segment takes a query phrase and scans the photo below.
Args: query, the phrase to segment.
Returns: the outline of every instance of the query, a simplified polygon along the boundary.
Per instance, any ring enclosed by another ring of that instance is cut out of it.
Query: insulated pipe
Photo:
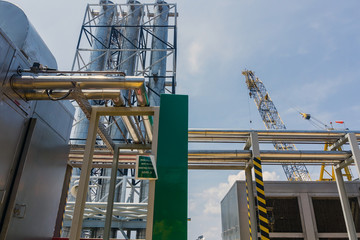
[[[298,151],[289,151],[267,150],[261,150],[260,153],[262,161],[266,164],[280,164],[285,162],[318,164],[327,163],[338,163],[347,159],[352,156],[351,151],[310,151],[306,150]],[[188,150],[188,161],[192,164],[215,164],[247,162],[252,158],[252,154],[250,150]],[[104,161],[113,159],[110,151],[97,151],[94,155],[94,161]],[[119,161],[124,162],[133,163],[136,159],[137,152],[125,152],[119,156]],[[69,157],[69,161],[82,161],[84,150],[78,149],[75,151],[71,151]]]
[[[89,61],[88,71],[101,71],[105,70],[105,66],[108,58],[108,51],[105,50],[109,47],[110,40],[111,28],[110,27],[113,23],[116,7],[113,3],[107,0],[100,0],[100,7],[101,9],[98,17],[97,18],[97,23],[94,21],[92,25],[95,25],[91,32],[95,32],[93,36],[91,34],[92,48]],[[71,137],[83,139],[87,137],[89,123],[80,107],[76,107],[75,114],[75,120],[85,119],[78,123],[72,130]],[[98,102],[92,99],[90,102],[91,105],[96,105],[102,102]],[[74,143],[80,143],[82,142],[76,141]],[[95,27],[97,26],[102,26],[100,27]],[[103,26],[108,26],[106,27],[101,27]],[[119,126],[123,128],[123,126]]]
[[[144,6],[140,4],[140,2],[133,0],[129,0],[127,4],[128,4],[128,10],[127,15],[125,21],[125,28],[123,28],[123,36],[121,39],[121,48],[127,50],[121,51],[118,70],[125,73],[127,75],[131,76],[135,75],[136,52],[138,47],[139,41],[139,34],[140,28],[139,28],[141,21],[143,13]]]
[[[113,100],[118,98],[120,89],[118,91],[112,90],[84,90],[82,91],[87,100]],[[49,100],[49,96],[47,95],[46,91],[42,90],[44,91],[26,92],[25,92],[21,94],[24,98],[26,101],[37,100]],[[70,92],[70,94],[66,96],[68,92],[68,90],[63,90],[59,91],[55,91],[51,93],[51,97],[56,98],[61,98],[61,100],[68,100],[73,99],[76,97],[74,92]],[[120,103],[124,101],[120,101],[118,106],[122,106]]]
[[[110,26],[108,27],[95,27],[95,36],[93,40],[93,49],[96,51],[92,51],[90,57],[90,61],[91,63],[89,69],[92,71],[99,71],[104,70],[107,57],[107,51],[100,51],[108,48],[110,39],[111,27],[113,22],[114,14],[115,7],[111,1],[101,1],[100,3],[102,7],[101,8],[99,20],[97,24],[99,26]]]
[[[126,27],[122,29],[122,35],[119,41],[121,41],[121,48],[127,50],[120,51],[120,55],[118,61],[118,71],[123,72],[129,76],[135,76],[136,51],[139,40],[139,27],[140,23],[143,13],[143,6],[139,2],[132,0],[128,0],[128,10],[127,15],[125,19],[125,23]],[[142,139],[140,138],[141,132],[137,128],[133,118],[129,116],[122,116],[123,123],[125,124],[127,129],[135,142],[139,142]],[[121,138],[121,134],[119,130],[116,125],[112,125],[110,131],[111,133],[111,137],[116,139]],[[128,96],[128,90],[122,90],[121,93],[123,95]]]
[[[98,76],[20,76],[14,76],[11,81],[11,87],[27,100],[48,100],[49,96],[46,91],[36,91],[19,93],[17,90],[23,90],[44,89],[49,90],[66,89],[70,90],[76,86],[83,90],[84,95],[88,99],[112,99],[116,106],[125,106],[125,102],[120,93],[120,89],[134,89],[137,97],[139,106],[144,106],[148,105],[146,93],[144,85],[144,78],[140,77],[116,76],[118,77]],[[134,142],[140,142],[140,134],[136,129],[136,125],[130,116],[122,116],[123,121],[127,129],[130,133]],[[63,91],[53,91],[50,96],[55,99],[57,98],[70,99],[76,98],[73,92],[66,96],[67,93]],[[146,123],[149,122],[148,117],[145,117]],[[92,89],[98,89],[96,90],[90,90]],[[150,124],[146,124],[147,127]]]
[[[334,142],[342,137],[347,133],[352,132],[356,135],[359,142],[360,140],[360,131],[304,131],[274,130],[270,130],[266,131],[256,131],[259,137],[259,141],[262,142],[284,141],[301,142],[306,143],[321,142],[321,143],[325,142],[334,141]],[[190,143],[191,142],[246,142],[249,137],[250,132],[254,132],[255,131],[219,130],[214,130],[190,129],[188,133]]]
[[[115,77],[101,76],[14,76],[11,80],[11,87],[21,96],[27,100],[49,100],[49,94],[44,90],[53,90],[50,96],[54,99],[75,99],[76,96],[74,92],[63,91],[72,89],[76,86],[82,89],[83,93],[88,100],[94,99],[112,99],[116,106],[125,106],[125,102],[120,93],[120,89],[134,89],[136,94],[139,106],[148,106],[148,101],[144,84],[144,77],[120,76]],[[133,120],[130,116],[122,116],[123,121],[132,138],[136,142],[140,142],[140,135]],[[150,140],[152,140],[151,127],[149,116],[144,116],[144,124]],[[33,89],[44,91],[23,91],[26,90],[35,90]],[[78,135],[74,137],[80,138]]]
[[[150,63],[151,67],[150,74],[148,95],[150,100],[150,106],[160,106],[160,94],[163,94],[165,91],[165,86],[166,66],[166,54],[168,34],[168,27],[169,7],[165,1],[161,0],[157,0],[154,11],[155,15],[154,19],[154,23],[152,43],[152,49],[156,51],[151,51],[151,58]],[[164,51],[158,51],[160,50],[166,50]]]
[[[18,90],[32,90],[36,89],[51,90],[59,90],[72,89],[76,86],[83,90],[96,89],[134,89],[136,94],[139,106],[147,106],[148,102],[143,77],[121,76],[110,77],[108,76],[14,76],[11,80],[11,87],[17,92],[22,95]],[[117,96],[117,99],[120,99],[120,96]]]
[[[64,76],[14,76],[11,81],[11,87],[18,89],[70,89],[74,87],[74,83],[82,89],[110,89],[114,88],[129,89],[141,88],[144,84],[144,77],[130,76]]]
[[[261,160],[265,162],[277,163],[290,162],[298,162],[303,161],[307,163],[315,163],[334,162],[338,162],[347,159],[351,156],[351,151],[283,151],[269,150],[265,150],[260,152]],[[189,150],[188,158],[190,162],[214,160],[215,161],[227,161],[231,160],[235,161],[248,161],[251,157],[251,151],[247,150],[234,151],[230,150],[211,151],[207,150],[203,151],[195,151]]]

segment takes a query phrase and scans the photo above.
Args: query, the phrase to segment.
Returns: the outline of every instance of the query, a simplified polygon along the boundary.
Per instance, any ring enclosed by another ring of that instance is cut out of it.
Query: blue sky
[[[202,0],[192,1],[178,0],[179,19],[178,24],[178,71],[177,75],[178,93],[189,95],[190,102],[189,127],[194,128],[265,129],[252,99],[249,100],[243,75],[241,71],[246,68],[252,70],[265,84],[288,129],[315,130],[313,126],[301,118],[295,108],[312,114],[324,122],[343,120],[349,129],[360,130],[360,105],[358,99],[360,72],[360,16],[358,12],[360,8],[360,2],[356,0],[341,1],[329,0],[305,1],[283,0],[230,0],[216,1]],[[70,69],[86,4],[99,1],[78,1],[14,0],[26,13],[57,59],[60,69]],[[221,239],[221,227],[219,209],[219,202],[234,180],[242,174],[236,171],[189,171],[189,216],[192,220],[189,224],[189,240],[193,240],[203,233],[207,240]],[[266,167],[268,179],[285,179],[281,167]],[[241,149],[243,146],[230,146],[216,145],[220,148]],[[319,171],[311,167],[310,171],[316,180]],[[201,147],[190,145],[191,149]],[[201,148],[211,148],[202,144]],[[119,4],[125,1],[114,1]]]

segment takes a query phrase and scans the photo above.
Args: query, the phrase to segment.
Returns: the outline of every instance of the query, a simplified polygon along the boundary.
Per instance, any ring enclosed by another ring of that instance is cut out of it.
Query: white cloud
[[[200,41],[193,41],[190,45],[187,51],[188,51],[188,69],[190,73],[194,74],[199,72],[202,68],[202,59],[203,59],[202,55],[204,54],[204,48],[203,43],[202,45]]]
[[[280,176],[274,171],[270,172],[268,171],[264,171],[263,174],[263,179],[269,181],[275,181],[280,179]]]
[[[187,208],[189,208],[189,212],[193,212],[198,206],[197,205],[197,201],[194,199],[189,199],[189,204],[188,202],[189,207]]]
[[[221,229],[218,227],[211,227],[210,229],[203,234],[206,240],[207,239],[221,239]]]
[[[229,190],[232,185],[238,180],[245,180],[245,171],[241,171],[237,174],[235,175],[229,175],[226,183],[220,183],[218,186],[206,189],[199,195],[206,200],[203,211],[204,214],[220,214],[221,209],[220,208],[220,202],[224,197]],[[264,171],[263,174],[263,179],[266,180],[279,180],[280,176],[274,171],[270,172],[268,171]],[[254,173],[253,176],[254,178]]]

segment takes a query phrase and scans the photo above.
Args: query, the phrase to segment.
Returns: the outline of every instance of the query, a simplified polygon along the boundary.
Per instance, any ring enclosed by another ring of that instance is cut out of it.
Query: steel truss
[[[140,187],[136,184],[140,182],[124,173],[118,174],[119,168],[122,168],[118,161],[119,157],[123,155],[123,149],[131,149],[136,148],[143,154],[157,154],[153,146],[157,141],[155,136],[151,145],[134,144],[114,144],[110,149],[103,145],[98,146],[96,143],[97,132],[100,118],[105,116],[109,117],[124,116],[154,116],[153,130],[155,135],[157,131],[158,108],[146,107],[91,107],[91,114],[87,140],[85,149],[83,153],[83,162],[80,176],[73,176],[73,182],[79,181],[76,185],[69,190],[69,195],[76,193],[76,199],[69,197],[65,210],[64,219],[65,225],[71,226],[69,239],[78,239],[84,231],[82,227],[85,221],[84,227],[99,229],[103,229],[103,238],[108,240],[111,235],[111,227],[119,229],[127,240],[130,236],[129,229],[134,230],[144,230],[146,225],[152,222],[152,215],[147,214],[151,209],[153,205],[153,190],[148,193],[141,193]],[[103,150],[105,149],[112,154],[111,166],[111,176],[103,176],[102,173],[97,174],[93,174],[94,169],[92,165],[95,151],[96,145]],[[109,186],[104,192],[104,181],[111,181],[105,185]],[[132,171],[134,169],[123,168],[123,172]],[[79,190],[73,191],[74,187]],[[147,197],[140,197],[142,195],[149,196]]]
[[[333,151],[334,147],[328,146],[331,151],[319,150],[312,150],[317,146],[322,145],[327,142],[333,144],[348,134],[354,134],[356,141],[360,143],[360,132],[348,131],[297,131],[281,130],[263,131],[229,130],[216,130],[190,129],[188,135],[189,143],[193,144],[200,143],[229,143],[244,144],[243,149],[231,150],[189,150],[188,155],[188,159],[189,169],[244,169],[252,154],[249,148],[251,145],[249,141],[249,137],[252,133],[256,133],[258,137],[258,141],[261,146],[271,144],[275,141],[290,141],[294,143],[301,143],[310,149],[305,149],[289,151],[265,150],[259,150],[263,164],[272,165],[291,163],[304,163],[314,165],[322,165],[323,163],[338,164],[347,159],[351,156],[352,152],[347,150],[339,151]],[[136,155],[147,149],[150,149],[150,145],[128,144],[122,144],[123,153],[118,157],[119,167],[132,169],[135,168]],[[107,149],[99,146],[95,148],[93,158],[93,166],[109,168],[113,158],[113,154]],[[83,160],[85,145],[72,145],[69,156],[69,164],[81,168]]]
[[[250,92],[250,96],[254,99],[259,112],[265,126],[267,130],[275,129],[277,130],[286,129],[285,125],[280,116],[263,83],[260,79],[256,77],[252,71],[243,71],[243,75],[245,75],[246,79],[246,83],[248,88]],[[310,175],[305,165],[303,164],[284,164],[282,166],[286,176],[289,181],[311,181]],[[275,141],[273,144],[275,149],[280,150],[294,150],[296,149],[295,145],[289,142],[283,142]]]
[[[102,5],[98,4],[88,4],[86,10],[82,26],[74,60],[71,70],[78,71],[85,71],[89,70],[91,64],[97,60],[87,61],[89,59],[91,52],[99,52],[98,58],[106,56],[106,64],[105,69],[110,70],[117,71],[132,58],[136,57],[135,70],[135,76],[144,76],[148,80],[153,77],[150,72],[152,67],[165,58],[167,62],[166,66],[167,68],[165,76],[157,76],[157,77],[166,79],[166,90],[170,93],[175,93],[176,79],[177,31],[177,8],[176,4],[167,3],[158,5],[165,5],[169,7],[169,11],[157,14],[153,11],[155,4],[137,4],[135,3],[131,6],[139,6],[135,12],[130,13],[135,15],[137,11],[144,11],[141,15],[140,25],[126,25],[126,21],[129,16],[128,11],[129,4],[108,4],[114,7],[107,10],[111,11],[115,11],[113,24],[109,26],[98,25],[97,21],[100,15]],[[125,34],[126,28],[139,28],[139,41],[135,45],[131,40],[126,38]],[[105,28],[111,28],[110,41],[96,38],[95,33],[97,28]],[[166,28],[168,32],[168,40],[164,41],[154,33],[154,27],[159,28]],[[160,14],[168,14],[168,25],[164,26],[155,25],[154,21],[162,16]],[[150,62],[150,54],[157,51],[164,51],[165,55],[156,62]],[[162,42],[166,45],[166,49],[152,49],[152,41],[154,38]],[[103,49],[92,49],[95,42],[103,46]],[[123,59],[122,53],[131,51],[133,54]],[[130,46],[134,48],[123,48],[123,46]]]
[[[354,165],[360,176],[360,151],[359,147],[360,137],[360,132],[348,131],[290,131],[284,130],[262,131],[207,130],[198,129],[189,130],[189,142],[195,144],[200,142],[207,143],[244,143],[243,150],[191,150],[188,155],[189,165],[189,169],[240,169],[245,170],[248,189],[249,209],[251,229],[257,229],[257,211],[254,202],[256,198],[254,192],[254,184],[251,170],[254,166],[254,158],[261,159],[262,164],[268,164],[273,165],[287,163],[301,163],[321,165],[325,162],[333,165],[335,169],[336,181],[340,198],[349,239],[357,239],[355,226],[352,217],[352,215],[347,196],[342,173],[342,169],[350,165]],[[261,150],[262,144],[272,144],[274,140],[282,142],[290,140],[295,143],[301,143],[311,148],[313,144],[320,145],[328,142],[330,151],[298,150],[289,151],[265,150]],[[118,167],[126,165],[130,168],[134,168],[134,156],[148,147],[133,144],[121,145],[125,152],[117,158]],[[84,167],[84,163],[89,168],[89,162],[82,162],[82,158],[87,160],[88,152],[88,144],[84,150],[84,146],[77,145],[72,147],[69,157],[69,164],[73,164]],[[107,167],[115,162],[110,160],[114,155],[109,151],[99,147],[94,149],[94,153],[92,157],[92,164],[98,164],[103,167]],[[349,150],[344,151],[332,151],[341,147],[344,149],[344,145],[348,145]],[[257,238],[257,231],[252,231],[252,238]],[[96,202],[93,206],[99,207]],[[129,213],[130,218],[133,213]]]
[[[83,21],[72,67],[73,74],[86,76],[90,74],[103,74],[109,76],[121,76],[125,75],[145,77],[145,91],[152,91],[159,96],[148,84],[156,78],[165,79],[165,90],[170,93],[175,94],[176,79],[177,23],[178,14],[176,4],[167,3],[141,4],[136,1],[130,1],[126,4],[88,4]],[[103,116],[99,119],[101,128],[97,130],[101,139],[96,138],[96,146],[103,146],[105,143],[113,158],[114,151],[113,144],[133,144],[152,145],[152,117],[145,115],[141,116],[131,115],[129,116]],[[134,169],[130,169],[126,166],[119,165],[123,170],[118,172],[118,177],[132,179],[121,184],[121,189],[114,190],[119,199],[114,204],[114,211],[119,207],[119,203],[131,205],[135,203],[146,204],[147,198],[146,182],[138,182],[127,175],[134,176]],[[90,173],[90,190],[85,206],[85,222],[99,227],[98,221],[102,221],[103,217],[96,218],[86,217],[86,213],[94,211],[93,203],[105,201],[106,189],[109,184],[100,176],[109,175],[109,171],[101,166],[93,166],[95,167]],[[140,107],[153,105],[145,92],[145,97],[141,98],[145,102],[139,102],[139,89],[132,88],[128,90],[121,90],[120,99],[114,98],[110,99],[103,96],[103,101],[97,101],[110,107],[115,106]],[[124,232],[122,226],[132,221],[141,221],[145,217],[139,213],[131,216],[113,217],[119,221],[120,231]],[[84,92],[81,98],[75,100],[90,121],[91,110],[89,104],[81,104],[87,101],[87,96],[94,93]],[[70,215],[73,213],[70,196],[68,201],[66,221],[70,221]],[[152,72],[160,63],[166,66],[166,71],[156,74]],[[87,118],[82,117],[75,119],[74,125],[81,124]],[[72,143],[86,142],[82,137],[72,138]],[[104,29],[109,30],[109,36],[96,34]],[[158,24],[157,20],[165,17],[167,24]],[[159,35],[159,29],[166,29],[166,37]],[[154,47],[154,42],[158,42],[165,47]],[[116,128],[120,133],[116,137],[112,136]],[[156,52],[159,56],[155,62],[153,56]],[[155,6],[166,10],[156,11]],[[100,19],[111,19],[111,22],[105,22]],[[120,156],[124,155],[123,150],[120,146]],[[142,149],[142,154],[150,149]],[[139,24],[134,24],[138,19],[140,15]],[[95,211],[100,213],[104,209],[99,209]],[[108,97],[113,93],[106,92]],[[100,66],[104,60],[105,66]],[[75,185],[73,179],[71,187]],[[114,99],[121,100],[115,103]],[[139,218],[134,220],[134,215]],[[137,234],[141,234],[141,230]]]
[[[117,179],[115,187],[115,191],[121,193],[121,199],[116,199],[114,206],[113,221],[117,221],[142,220],[146,221],[147,205],[147,198],[141,202],[139,201],[140,187],[134,177],[130,177],[121,173],[122,176],[115,179]],[[105,214],[104,207],[106,210],[106,205],[108,200],[109,192],[101,194],[103,181],[110,182],[110,176],[103,176],[101,172],[97,174],[92,173],[94,170],[98,171],[104,168],[93,168],[90,178],[88,197],[85,207],[84,216],[84,220],[89,220],[93,219],[105,221]],[[75,202],[75,199],[70,196],[65,209],[64,221],[69,221],[72,219]],[[76,186],[69,190],[71,195],[79,182],[80,176],[74,174],[71,179],[71,186]]]

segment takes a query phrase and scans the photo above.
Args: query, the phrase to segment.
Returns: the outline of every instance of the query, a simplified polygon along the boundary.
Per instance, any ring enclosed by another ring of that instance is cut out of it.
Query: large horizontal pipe
[[[207,164],[195,164],[189,163],[188,168],[188,169],[193,170],[241,170],[245,169],[245,164],[243,163],[233,163],[227,164],[229,163],[224,163],[218,164],[220,163],[214,164],[209,163]],[[92,166],[94,168],[111,168],[112,166],[111,162],[96,162],[98,163],[93,163]],[[119,164],[118,168],[121,169],[135,169],[135,164]],[[73,167],[77,168],[81,168],[82,166],[82,162],[76,162],[70,161],[69,164]]]
[[[87,100],[95,99],[108,100],[112,99],[117,106],[124,106],[125,104],[123,99],[120,93],[120,88],[118,91],[112,90],[86,90],[82,91]],[[129,132],[134,142],[140,142],[140,134],[136,127],[134,122],[131,116],[121,116],[122,120]],[[38,91],[34,92],[23,92],[23,96],[27,101],[32,100],[49,100],[49,95],[44,91]],[[67,95],[68,91],[61,90],[63,91],[54,91],[50,94],[52,99],[74,99],[77,93],[71,92]],[[146,127],[147,130],[148,128],[151,134],[151,125]],[[145,118],[149,118],[146,115]]]
[[[249,139],[250,132],[258,132],[259,142],[271,142],[278,141],[289,142],[312,143],[321,142],[319,143],[329,142],[333,142],[344,136],[350,132],[354,132],[359,142],[360,140],[360,131],[299,131],[277,130],[261,131],[221,130],[215,130],[189,129],[189,142],[245,142]]]
[[[315,164],[330,163],[338,163],[347,159],[352,155],[350,151],[288,151],[266,150],[260,151],[261,160],[266,164],[293,163]],[[197,150],[189,150],[188,159],[189,164],[231,164],[245,163],[251,159],[252,155],[251,151],[247,150],[205,150],[201,151]],[[108,152],[98,152],[94,154],[93,161],[96,162],[103,162],[112,161],[112,154]],[[134,163],[136,158],[136,154],[132,154],[126,153],[126,155],[119,155],[119,162],[124,163]],[[76,153],[70,153],[69,157],[69,161],[81,162],[83,155],[80,150],[76,150]]]
[[[87,100],[97,99],[106,100],[115,99],[119,97],[119,95],[120,89],[116,90],[84,90],[82,91]],[[44,89],[43,91],[25,92],[22,94],[26,101],[34,100],[49,100],[49,97]],[[51,97],[56,98],[60,98],[65,97],[62,99],[74,99],[76,94],[73,92],[69,92],[71,93],[67,96],[68,90],[60,90],[58,91],[52,91],[51,96]]]
[[[89,76],[62,76],[64,75],[56,76],[26,76],[14,75],[11,80],[11,87],[25,99],[38,100],[44,100],[44,95],[39,95],[39,91],[32,94],[27,92],[32,92],[35,90],[69,90],[77,87],[84,91],[91,89],[98,90],[98,92],[88,93],[89,99],[95,99],[95,97],[103,97],[107,98],[114,94],[114,92],[101,92],[104,90],[133,89],[136,94],[138,102],[138,106],[145,106],[149,105],[146,93],[144,81],[144,77],[130,76],[105,76],[101,75]],[[117,96],[113,98],[115,101],[119,101],[120,91],[119,91]]]
[[[119,71],[70,71],[52,70],[40,70],[36,73],[39,74],[72,74],[70,75],[79,74],[103,75],[108,74],[115,75],[119,75]],[[169,86],[167,87],[173,86],[173,82],[171,81],[165,81],[165,86]],[[20,72],[25,73],[33,73],[33,71],[29,69],[30,70],[20,70]],[[150,81],[145,81],[146,86],[149,82]],[[175,81],[174,85],[176,86],[177,84]]]
[[[137,102],[138,106],[148,106],[149,102],[147,96],[144,81],[144,77],[130,76],[105,76],[101,75],[89,76],[26,76],[14,75],[11,80],[11,87],[26,100],[33,100],[76,99],[76,92],[70,91],[76,87],[81,89],[83,94],[88,100],[93,99],[100,99],[105,100],[112,99],[116,106],[124,106],[125,102],[120,91],[122,89],[133,89],[137,97]],[[135,142],[140,142],[140,134],[135,125],[131,117],[127,116],[121,116],[125,125]],[[152,140],[150,117],[145,116],[144,121],[145,129],[150,141]],[[50,94],[49,90],[52,90]]]
[[[351,151],[288,151],[264,150],[260,152],[261,160],[265,162],[273,163],[290,162],[300,162],[304,163],[309,162],[315,162],[319,163],[328,161],[329,162],[338,162],[347,159],[351,156]],[[230,150],[204,151],[194,151],[190,150],[188,156],[189,162],[193,161],[210,160],[216,160],[221,159],[221,161],[227,161],[231,160],[240,161],[247,161],[252,157],[251,151],[247,150],[234,151]]]
[[[12,88],[25,90],[26,89],[30,90],[39,89],[71,89],[75,87],[74,84],[75,84],[83,90],[88,89],[140,89],[144,84],[144,77],[130,76],[103,76],[99,75],[91,76],[62,76],[64,75],[56,76],[19,76],[13,76],[11,83]]]

